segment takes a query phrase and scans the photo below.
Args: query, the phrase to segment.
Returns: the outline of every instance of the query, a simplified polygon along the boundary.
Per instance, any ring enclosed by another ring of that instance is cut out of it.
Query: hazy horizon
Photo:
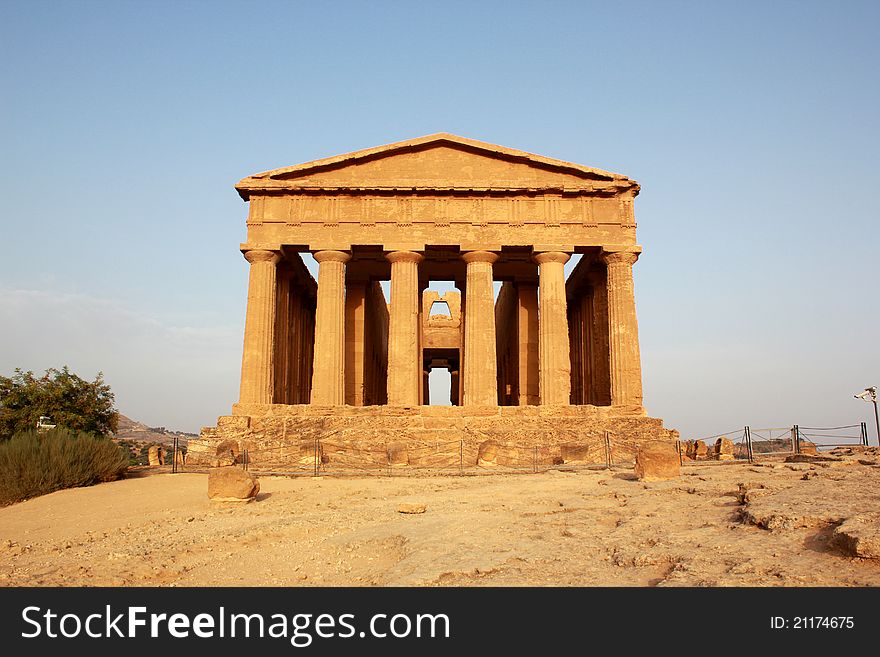
[[[121,413],[150,425],[196,432],[229,412],[238,395],[248,267],[240,252],[247,209],[232,185],[252,173],[442,131],[625,174],[642,184],[634,206],[643,254],[634,268],[646,409],[690,439],[743,427],[867,423],[875,445],[873,409],[852,395],[880,382],[876,298],[880,156],[877,30],[880,5],[870,2],[629,3],[626,12],[587,2],[373,3],[92,2],[0,2],[2,67],[2,224],[6,248],[0,266],[0,374],[68,365],[86,379],[103,370]]]

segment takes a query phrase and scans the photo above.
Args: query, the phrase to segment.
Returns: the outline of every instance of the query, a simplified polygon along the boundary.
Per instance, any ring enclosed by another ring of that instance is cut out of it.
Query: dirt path
[[[156,474],[92,487],[58,492],[0,510],[0,585],[163,585],[179,586],[256,585],[785,585],[880,586],[880,560],[848,557],[831,536],[842,520],[877,509],[880,498],[880,469],[876,454],[860,454],[832,462],[753,465],[742,464],[689,466],[679,480],[653,483],[637,482],[628,471],[547,472],[542,474],[436,478],[374,477],[359,479],[261,477],[261,498],[247,506],[219,506],[208,501],[205,474]],[[399,502],[424,502],[428,511],[418,516],[397,513]]]

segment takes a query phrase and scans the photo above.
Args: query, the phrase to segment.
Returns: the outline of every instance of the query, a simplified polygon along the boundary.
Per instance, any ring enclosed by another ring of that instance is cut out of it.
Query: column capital
[[[602,259],[607,265],[619,264],[623,264],[631,266],[636,262],[639,256],[639,252],[625,251],[618,251],[614,252],[602,252]]]
[[[402,250],[398,250],[387,253],[385,257],[390,263],[401,262],[419,263],[424,259],[422,255],[414,251]]]
[[[533,261],[538,264],[553,263],[558,263],[563,264],[567,263],[570,258],[570,254],[559,251],[550,251],[546,252],[538,253],[533,256]]]
[[[258,262],[268,262],[272,264],[276,264],[280,262],[281,258],[281,254],[275,251],[259,249],[254,249],[243,252],[244,257],[249,263],[254,264]]]
[[[345,264],[351,259],[351,254],[343,251],[327,250],[324,250],[313,253],[313,256],[318,263],[327,262],[339,262]]]
[[[499,258],[499,255],[489,251],[477,250],[475,251],[470,251],[466,252],[461,255],[462,260],[469,264],[473,262],[483,262],[491,264],[496,262]]]

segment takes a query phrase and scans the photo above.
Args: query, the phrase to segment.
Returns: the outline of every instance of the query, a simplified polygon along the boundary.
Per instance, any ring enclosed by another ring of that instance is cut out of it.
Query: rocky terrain
[[[630,469],[455,477],[261,478],[258,500],[241,506],[208,501],[206,475],[145,470],[128,479],[87,488],[62,491],[0,509],[0,585],[199,586],[238,585],[448,585],[801,586],[880,586],[880,449],[857,448],[750,464],[730,461],[686,465],[679,479],[649,483],[637,480]]]

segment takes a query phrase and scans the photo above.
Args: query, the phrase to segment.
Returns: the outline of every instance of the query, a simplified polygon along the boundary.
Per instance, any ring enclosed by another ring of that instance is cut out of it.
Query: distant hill
[[[179,431],[162,427],[150,427],[140,422],[134,420],[120,413],[118,419],[118,428],[115,435],[115,439],[139,443],[157,443],[171,445],[176,437],[183,446],[189,438],[197,438],[197,434]]]

